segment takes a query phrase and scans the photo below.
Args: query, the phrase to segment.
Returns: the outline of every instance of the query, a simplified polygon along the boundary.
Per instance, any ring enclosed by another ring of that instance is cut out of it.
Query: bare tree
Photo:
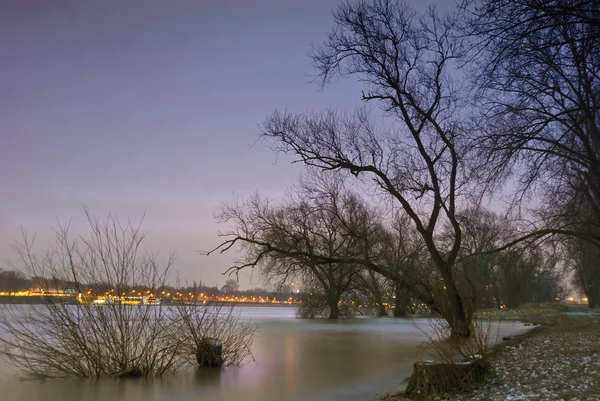
[[[386,306],[385,304],[388,297],[387,295],[388,281],[385,277],[377,273],[371,269],[365,269],[355,276],[353,293],[357,294],[356,298],[360,300],[365,300],[374,304],[374,308],[376,316],[383,317],[388,315]]]
[[[596,308],[600,299],[600,275],[598,269],[598,260],[600,256],[599,250],[595,247],[591,247],[583,241],[578,239],[573,239],[571,246],[571,263],[574,274],[574,278],[573,282],[577,288],[583,292],[588,299],[588,304],[590,308]]]
[[[233,279],[228,279],[224,285],[221,289],[221,292],[227,293],[237,291],[239,288],[239,283],[237,280]]]
[[[240,244],[244,255],[242,263],[231,268],[232,273],[246,267],[260,266],[263,275],[269,279],[281,282],[287,282],[292,279],[298,279],[304,283],[310,283],[316,295],[322,293],[324,302],[328,310],[328,317],[336,320],[339,316],[338,304],[342,296],[352,285],[354,276],[359,272],[361,266],[346,259],[347,255],[354,255],[358,250],[356,231],[364,229],[362,218],[366,212],[365,207],[355,195],[346,191],[335,181],[322,188],[306,186],[296,194],[291,195],[283,205],[278,206],[256,195],[246,201],[225,205],[221,208],[218,217],[221,222],[232,224],[232,230],[222,234],[232,238],[216,249],[227,250],[236,243]]]
[[[586,197],[596,216],[600,216],[600,82],[600,3],[596,0],[538,1],[474,0],[465,2],[466,28],[472,39],[473,57],[473,72],[480,95],[482,111],[479,128],[483,133],[479,152],[487,169],[486,181],[496,182],[512,176],[518,185],[515,201],[516,206],[528,195],[535,194],[538,201],[542,201],[546,227],[570,235],[578,235],[577,224],[590,221],[590,216],[580,216],[578,221],[571,219],[567,222],[560,216],[578,191]],[[556,214],[549,217],[548,211]]]
[[[435,286],[437,279],[431,280],[431,275],[426,268],[427,264],[424,260],[425,245],[413,226],[410,218],[405,214],[398,212],[393,212],[389,226],[384,231],[381,242],[383,249],[381,263],[388,272],[385,276],[392,281],[395,301],[394,317],[405,317],[411,296],[420,297],[425,301],[430,300],[429,305],[437,310],[441,308],[432,303],[431,292],[430,288]]]
[[[520,232],[515,221],[509,220],[507,216],[502,216],[480,207],[466,209],[461,214],[461,224],[463,228],[463,247],[459,267],[464,285],[468,286],[473,297],[473,304],[477,307],[485,308],[505,306],[512,308],[526,302],[543,302],[552,301],[561,294],[562,271],[558,268],[558,259],[550,250],[549,244],[523,241],[501,251],[496,251],[499,247],[508,242],[508,238],[518,237]]]
[[[496,273],[498,272],[497,268],[502,252],[487,253],[496,249],[506,243],[508,238],[513,238],[512,232],[509,228],[509,221],[497,214],[480,207],[472,207],[461,211],[460,216],[461,225],[463,229],[463,239],[460,264],[460,275],[463,285],[467,286],[473,298],[472,303],[478,307],[492,307],[500,304],[495,301],[499,298]]]
[[[454,277],[454,266],[460,249],[462,234],[457,215],[457,200],[465,194],[467,149],[463,144],[465,132],[462,128],[461,97],[450,79],[450,63],[461,55],[462,49],[454,31],[454,21],[448,17],[441,17],[431,10],[421,18],[402,2],[391,0],[345,2],[334,11],[335,27],[323,45],[313,48],[312,57],[322,85],[337,77],[354,76],[367,85],[362,98],[368,102],[377,100],[395,126],[387,132],[377,130],[369,121],[365,112],[360,112],[352,116],[344,116],[332,111],[314,114],[299,114],[276,112],[264,122],[262,135],[275,150],[295,155],[305,164],[324,170],[346,171],[360,177],[371,177],[378,188],[400,205],[412,221],[423,240],[433,263],[446,283],[445,300],[443,314],[452,326],[454,335],[469,336],[471,315]],[[453,229],[452,242],[449,247],[441,247],[435,238],[443,222],[449,222]]]

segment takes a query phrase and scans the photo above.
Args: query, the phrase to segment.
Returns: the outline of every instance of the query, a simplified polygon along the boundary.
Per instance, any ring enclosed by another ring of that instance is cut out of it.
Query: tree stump
[[[218,368],[222,367],[223,363],[222,352],[222,343],[220,340],[212,338],[203,339],[198,345],[196,352],[196,358],[200,367],[203,368]]]
[[[447,363],[431,361],[416,362],[413,367],[413,373],[409,380],[407,387],[404,394],[413,398],[427,398],[434,394],[452,393],[466,390],[484,379],[486,370],[479,361]]]

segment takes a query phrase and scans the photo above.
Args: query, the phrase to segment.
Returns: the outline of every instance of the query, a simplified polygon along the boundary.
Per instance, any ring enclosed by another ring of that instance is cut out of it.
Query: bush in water
[[[5,305],[0,308],[0,352],[27,376],[40,377],[141,377],[158,376],[196,364],[196,350],[205,338],[217,338],[223,342],[223,365],[241,364],[251,356],[251,344],[257,326],[240,320],[239,316],[231,307],[179,301],[165,306],[158,295],[165,285],[168,272],[174,261],[173,254],[163,266],[158,262],[156,256],[143,251],[140,246],[147,233],[141,232],[141,225],[132,225],[130,221],[123,223],[113,216],[101,221],[87,213],[91,234],[86,237],[71,238],[68,225],[63,225],[56,229],[56,245],[40,257],[31,250],[33,244],[24,233],[22,241],[13,246],[18,258],[16,262],[41,290],[48,292],[66,286],[78,294],[76,303],[60,302],[74,297],[49,297],[47,303],[40,305]],[[128,305],[123,302],[135,287],[147,289],[149,295],[157,294],[153,304]],[[104,304],[98,305],[91,302],[100,288],[105,291]],[[90,284],[97,290],[91,291]]]

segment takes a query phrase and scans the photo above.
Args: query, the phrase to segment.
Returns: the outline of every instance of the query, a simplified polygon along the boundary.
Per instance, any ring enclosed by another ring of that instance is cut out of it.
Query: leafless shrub
[[[118,218],[110,216],[104,221],[87,214],[91,232],[90,236],[71,239],[68,225],[58,226],[55,245],[40,257],[34,253],[32,241],[24,234],[23,241],[13,246],[18,258],[13,267],[20,266],[44,292],[49,293],[68,287],[78,296],[48,297],[47,303],[40,305],[8,305],[0,310],[0,354],[6,357],[25,375],[35,377],[139,377],[160,376],[193,365],[197,341],[207,336],[218,338],[223,342],[225,364],[239,364],[248,357],[255,327],[242,322],[234,312],[210,305],[177,303],[169,307],[160,301],[159,291],[166,284],[167,274],[175,259],[171,254],[165,264],[159,264],[156,255],[145,253],[140,246],[147,233],[141,232],[141,225],[120,222]],[[99,291],[104,297],[104,305],[92,304]],[[136,294],[140,305],[131,305],[131,294]]]
[[[233,306],[215,305],[204,307],[199,307],[194,304],[179,303],[175,308],[180,317],[178,332],[186,334],[183,346],[184,354],[189,359],[187,363],[194,363],[197,349],[204,340],[211,338],[219,339],[223,345],[223,365],[239,365],[252,358],[252,341],[258,325],[243,320]]]

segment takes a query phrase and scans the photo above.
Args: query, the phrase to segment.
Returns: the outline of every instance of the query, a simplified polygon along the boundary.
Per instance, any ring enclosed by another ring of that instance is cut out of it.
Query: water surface
[[[325,320],[295,319],[295,309],[291,307],[239,307],[242,316],[260,324],[253,346],[255,361],[238,368],[227,368],[222,371],[200,370],[166,378],[149,380],[120,380],[108,379],[99,381],[62,379],[36,380],[21,380],[5,361],[0,361],[0,400],[58,401],[73,399],[92,401],[124,400],[133,401],[242,401],[367,400],[378,394],[398,388],[410,374],[420,346],[427,337],[423,334],[431,327],[427,319],[362,318],[333,322]],[[522,323],[501,323],[499,335],[504,335],[524,331]]]

